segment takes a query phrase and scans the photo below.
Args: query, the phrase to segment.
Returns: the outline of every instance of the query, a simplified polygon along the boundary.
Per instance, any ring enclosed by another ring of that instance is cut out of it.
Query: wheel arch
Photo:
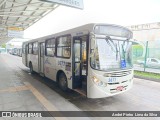
[[[59,80],[58,78],[61,73],[64,73],[66,77],[66,75],[65,72],[62,70],[58,70],[56,76],[56,81],[58,84]]]

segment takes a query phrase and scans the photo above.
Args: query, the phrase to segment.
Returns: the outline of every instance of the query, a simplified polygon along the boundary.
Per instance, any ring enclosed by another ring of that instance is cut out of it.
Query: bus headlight
[[[103,87],[106,87],[108,85],[102,81],[101,81],[94,76],[93,78],[92,76],[92,79],[96,85]]]

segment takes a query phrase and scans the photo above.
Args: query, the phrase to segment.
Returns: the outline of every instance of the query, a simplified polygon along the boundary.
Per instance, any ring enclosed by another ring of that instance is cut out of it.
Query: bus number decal
[[[113,77],[112,77],[108,79],[108,83],[112,83],[117,81],[117,79]]]
[[[65,66],[66,62],[65,64],[65,61],[58,61],[58,65],[63,66]]]

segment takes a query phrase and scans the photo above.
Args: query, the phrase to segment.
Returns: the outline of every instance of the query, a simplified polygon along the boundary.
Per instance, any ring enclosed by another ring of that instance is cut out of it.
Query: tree
[[[1,46],[2,48],[6,48],[6,44],[2,44]]]

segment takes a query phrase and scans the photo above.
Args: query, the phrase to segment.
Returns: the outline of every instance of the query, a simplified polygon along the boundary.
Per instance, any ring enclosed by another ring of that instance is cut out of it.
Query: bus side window
[[[28,49],[29,47],[28,52],[30,54],[32,54],[33,50],[33,44],[31,43],[29,43]]]
[[[57,56],[60,57],[69,58],[70,57],[71,49],[71,36],[65,36],[57,38]]]
[[[46,55],[49,56],[54,56],[55,54],[55,39],[53,38],[51,39],[46,41]]]

